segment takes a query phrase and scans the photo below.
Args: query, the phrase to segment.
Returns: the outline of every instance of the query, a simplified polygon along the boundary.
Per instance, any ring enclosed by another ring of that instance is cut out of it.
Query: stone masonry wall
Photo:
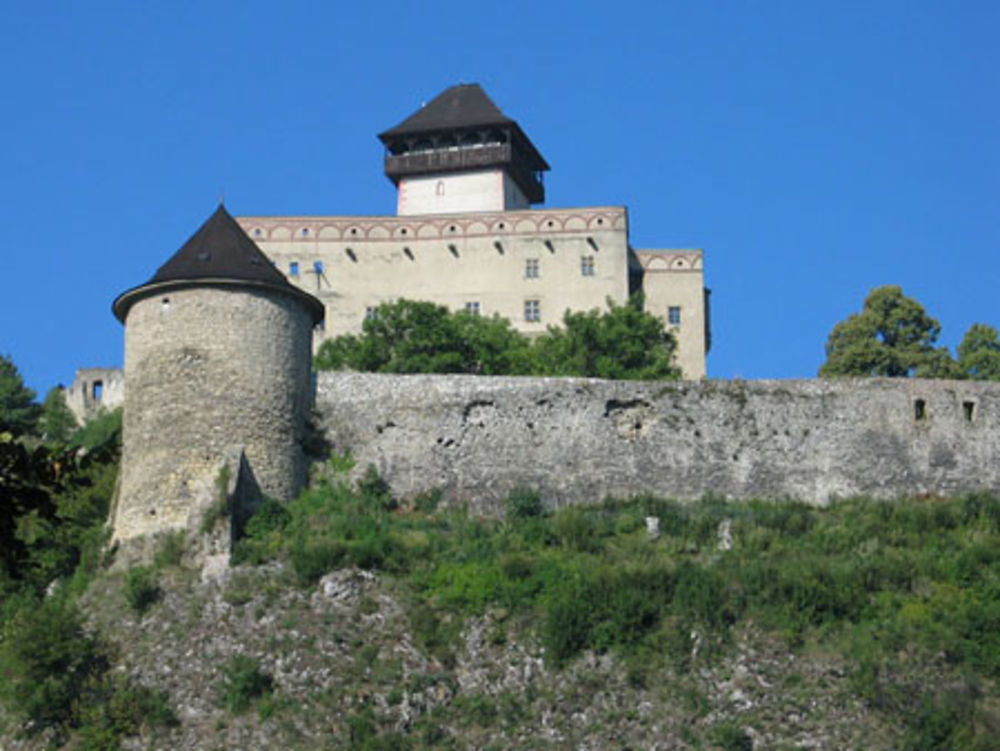
[[[679,499],[695,499],[709,493],[732,498],[798,499],[815,504],[860,494],[887,499],[919,494],[949,495],[974,490],[1000,490],[1000,384],[900,379],[660,382],[612,382],[595,380],[321,373],[317,381],[317,409],[335,451],[349,451],[357,460],[359,472],[371,462],[401,497],[441,488],[448,500],[466,500],[478,511],[492,511],[513,487],[537,489],[549,504],[583,503],[647,492]]]
[[[112,519],[116,541],[189,525],[218,495],[216,481],[228,455],[242,450],[254,479],[263,491],[281,500],[294,496],[304,483],[307,468],[301,445],[311,394],[310,377],[311,320],[305,308],[290,297],[238,288],[227,289],[204,286],[151,295],[136,302],[128,313],[125,335],[125,378],[127,383],[120,488]]]

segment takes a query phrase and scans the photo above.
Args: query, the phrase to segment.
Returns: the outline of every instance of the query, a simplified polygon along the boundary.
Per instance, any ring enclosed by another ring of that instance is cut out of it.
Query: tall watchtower
[[[385,173],[398,187],[397,215],[403,215],[501,211],[525,208],[544,201],[543,173],[550,167],[515,121],[503,114],[478,84],[460,84],[449,88],[404,121],[378,135],[386,148]]]
[[[114,541],[126,541],[164,531],[191,527],[219,495],[218,480],[226,475],[227,457],[242,455],[245,461],[227,463],[243,484],[279,499],[289,499],[305,484],[307,465],[301,444],[311,403],[311,342],[313,326],[323,319],[322,303],[289,283],[221,205],[185,244],[147,282],[121,294],[113,303],[114,315],[125,324],[125,397],[121,478],[116,505],[112,515]]]

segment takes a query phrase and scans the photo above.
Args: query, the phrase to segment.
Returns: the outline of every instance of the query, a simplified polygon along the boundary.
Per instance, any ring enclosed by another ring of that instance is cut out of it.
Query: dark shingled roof
[[[392,137],[437,131],[492,125],[514,124],[513,120],[504,115],[478,84],[460,84],[448,88],[412,115],[396,126],[378,135],[381,140]]]
[[[323,305],[318,299],[290,284],[228,212],[221,203],[213,214],[169,260],[160,267],[148,282],[123,293],[113,302],[113,312],[123,323],[131,305],[146,293],[197,285],[240,285],[270,289],[293,296],[308,307],[316,323],[323,319]]]

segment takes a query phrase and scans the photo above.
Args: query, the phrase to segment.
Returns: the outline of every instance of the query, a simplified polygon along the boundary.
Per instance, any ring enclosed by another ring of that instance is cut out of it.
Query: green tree
[[[370,372],[407,373],[465,373],[494,375],[529,372],[529,341],[513,329],[508,321],[497,316],[486,318],[463,312],[451,314],[446,307],[428,302],[399,300],[378,305],[371,318],[364,320],[361,336],[343,335],[322,343],[315,359],[316,369],[347,369]]]
[[[562,328],[552,327],[534,343],[539,372],[548,375],[593,377],[611,379],[634,379],[638,380],[673,379],[680,377],[680,371],[673,363],[676,341],[660,319],[644,311],[642,296],[635,295],[624,305],[620,306],[607,299],[608,311],[565,312]]]
[[[976,380],[1000,380],[1000,341],[997,329],[988,325],[976,323],[969,328],[958,348],[958,368],[964,376]]]
[[[41,418],[39,422],[39,426],[44,442],[51,444],[66,444],[72,434],[78,427],[76,419],[66,402],[64,389],[59,385],[49,390],[42,405]]]
[[[819,370],[819,376],[872,376],[903,377],[912,376],[936,378],[957,376],[957,368],[946,348],[934,347],[940,332],[939,322],[928,315],[920,303],[904,295],[900,286],[889,285],[873,289],[865,299],[862,311],[837,324],[830,334],[826,344],[826,361]]]
[[[25,386],[19,371],[9,357],[0,355],[0,433],[8,432],[15,437],[35,431],[42,408],[35,401],[35,392]]]
[[[439,372],[443,373],[462,372],[467,355],[465,344],[458,339],[447,308],[432,303],[406,300],[380,304],[372,316],[364,321],[360,337],[340,337],[321,346],[316,358],[316,367],[320,369],[338,369],[349,368],[369,372],[412,373]]]
[[[314,362],[317,369],[348,369],[369,372],[413,373],[463,373],[483,375],[563,375],[639,379],[677,378],[680,371],[671,363],[676,344],[672,334],[666,330],[662,321],[642,310],[642,299],[637,297],[620,307],[608,300],[609,310],[565,314],[562,328],[552,328],[534,342],[514,329],[509,321],[499,316],[483,317],[464,312],[451,313],[445,307],[431,303],[401,300],[377,306],[374,316],[364,322],[361,336],[345,335],[323,342]]]

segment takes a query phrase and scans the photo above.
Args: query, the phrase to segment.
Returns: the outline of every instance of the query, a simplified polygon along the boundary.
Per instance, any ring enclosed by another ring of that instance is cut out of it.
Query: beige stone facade
[[[701,250],[633,251],[629,243],[628,214],[624,207],[591,207],[583,208],[429,214],[410,216],[327,216],[295,217],[243,216],[236,220],[292,283],[320,299],[325,304],[326,324],[315,340],[359,331],[366,316],[380,303],[403,298],[436,302],[454,310],[469,310],[484,315],[500,314],[523,333],[538,334],[561,322],[564,312],[605,308],[608,299],[621,305],[633,291],[643,290],[647,309],[662,318],[678,337],[678,362],[686,378],[697,379],[706,375],[707,325]],[[671,308],[679,308],[680,323],[674,324],[669,319]]]
[[[517,123],[500,111],[478,84],[461,84],[448,88],[401,123],[378,135],[386,148],[385,174],[397,187],[397,216],[244,216],[237,221],[291,283],[323,301],[326,325],[315,339],[314,346],[329,337],[358,332],[379,303],[405,299],[435,302],[454,310],[506,317],[518,331],[531,335],[560,324],[566,311],[604,310],[608,300],[621,305],[634,293],[643,292],[647,310],[662,318],[678,339],[677,363],[686,379],[704,378],[709,340],[709,321],[701,250],[653,251],[634,250],[630,244],[627,210],[619,206],[532,209],[545,200],[543,174],[550,166]]]

